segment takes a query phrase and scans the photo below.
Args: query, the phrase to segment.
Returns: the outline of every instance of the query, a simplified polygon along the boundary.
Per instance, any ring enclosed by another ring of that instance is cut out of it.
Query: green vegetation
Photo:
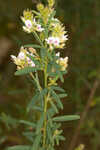
[[[100,52],[99,47],[100,25],[100,0],[91,1],[93,0],[77,0],[77,2],[74,0],[56,0],[57,15],[59,19],[64,23],[68,32],[69,39],[65,48],[62,52],[62,56],[69,56],[69,60],[68,73],[64,77],[65,81],[64,82],[63,87],[68,94],[67,98],[63,102],[64,107],[63,114],[61,111],[61,116],[65,114],[80,114],[86,112],[85,116],[82,122],[78,128],[80,129],[80,133],[76,139],[75,146],[73,150],[79,146],[82,142],[87,150],[100,150],[100,145],[99,141],[100,137],[99,133],[100,129],[99,113],[100,107],[99,82]],[[31,89],[32,85],[31,81],[27,84],[26,80],[22,75],[20,78],[12,76],[16,69],[13,64],[9,63],[9,59],[5,59],[10,56],[9,55],[17,53],[19,51],[15,51],[17,45],[18,47],[24,44],[33,43],[33,36],[30,36],[22,32],[20,20],[19,16],[22,15],[22,11],[27,8],[35,8],[35,4],[39,1],[34,0],[32,3],[32,1],[16,0],[13,2],[0,0],[0,37],[4,36],[8,38],[12,41],[13,45],[8,54],[1,65],[0,72],[0,113],[4,112],[3,117],[6,115],[9,121],[9,115],[10,115],[19,119],[27,120],[27,115],[25,109],[23,109],[26,105],[28,100],[33,96],[34,92],[32,93]],[[1,128],[0,129],[0,149],[4,150],[3,149],[9,145],[13,145],[27,143],[27,138],[24,138],[23,135],[20,135],[21,132],[25,127],[20,126],[20,128],[15,124],[14,126],[14,120],[12,125],[5,125],[6,118],[3,122],[0,124]],[[73,141],[73,136],[76,132],[77,126],[79,125],[78,120],[74,122],[68,122],[63,124],[64,134],[66,138],[66,142],[64,141],[61,146],[56,148],[60,150],[68,148],[68,150]],[[26,130],[31,130],[28,126]],[[30,87],[29,91],[25,90]],[[40,72],[39,76],[43,75]],[[36,117],[38,119],[38,113]],[[43,1],[45,4],[45,0]]]

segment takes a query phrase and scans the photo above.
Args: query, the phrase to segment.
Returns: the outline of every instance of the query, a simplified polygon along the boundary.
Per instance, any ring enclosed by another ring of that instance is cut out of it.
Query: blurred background
[[[69,38],[68,42],[66,44],[66,48],[62,52],[62,56],[69,56],[69,62],[68,73],[65,77],[65,81],[64,84],[61,84],[68,94],[67,98],[63,99],[64,109],[60,114],[77,114],[81,115],[81,120],[71,122],[63,123],[62,127],[64,131],[64,136],[66,137],[66,141],[62,142],[60,146],[56,148],[59,150],[80,150],[77,148],[81,143],[85,146],[84,150],[100,150],[100,83],[100,20],[100,0],[56,0],[56,4],[57,16],[64,24],[68,32]],[[23,119],[27,118],[27,116],[24,109],[28,101],[32,96],[31,91],[31,87],[30,82],[28,85],[26,78],[22,77],[17,77],[13,75],[16,70],[16,66],[12,62],[10,56],[12,54],[17,55],[18,52],[21,45],[28,44],[34,42],[34,38],[30,35],[27,34],[22,31],[22,23],[20,17],[24,9],[30,8],[34,9],[39,0],[16,0],[12,1],[8,0],[0,0],[0,117],[0,150],[4,150],[7,146],[19,144],[23,144],[27,143],[27,139],[24,138],[21,134],[22,130],[24,130],[22,126],[18,127],[16,124],[16,120],[12,119],[10,116],[17,119]]]

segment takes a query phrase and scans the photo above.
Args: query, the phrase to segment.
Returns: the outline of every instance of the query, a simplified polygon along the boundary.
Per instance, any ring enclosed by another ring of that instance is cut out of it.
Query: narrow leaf
[[[30,150],[31,147],[30,146],[18,145],[20,146],[15,146],[9,147],[5,150]]]
[[[52,89],[58,91],[65,92],[65,90],[58,86],[51,86]]]
[[[36,124],[35,123],[24,120],[20,120],[19,122],[23,124],[25,124],[30,126],[34,128],[36,127]]]
[[[64,115],[66,116],[61,116],[55,117],[54,116],[53,121],[69,121],[76,120],[80,119],[80,116],[78,115]]]
[[[33,143],[33,141],[35,137],[35,133],[31,132],[24,132],[23,135],[24,136]]]
[[[62,98],[67,97],[67,94],[65,93],[63,94],[58,94],[59,98]]]
[[[27,112],[31,111],[29,110],[32,109],[35,105],[36,103],[39,99],[39,93],[37,93],[32,99],[29,103],[27,107]]]
[[[59,97],[56,93],[55,91],[51,90],[52,97],[54,98],[59,108],[63,109],[63,105]]]
[[[50,101],[49,101],[52,107],[55,111],[57,114],[58,112],[58,110],[56,106],[51,99]]]
[[[38,150],[39,148],[39,146],[41,138],[41,134],[38,134],[40,135],[36,135],[38,136],[36,137],[31,150]]]
[[[39,134],[43,125],[44,119],[44,114],[42,112],[40,119],[37,123],[36,133],[38,134],[38,132]]]
[[[15,72],[15,75],[21,75],[28,74],[32,72],[36,72],[37,70],[41,70],[39,68],[31,67],[26,67],[24,68],[19,70]]]
[[[24,47],[28,47],[37,48],[41,48],[41,46],[40,45],[32,44],[26,44],[28,45],[24,45]]]

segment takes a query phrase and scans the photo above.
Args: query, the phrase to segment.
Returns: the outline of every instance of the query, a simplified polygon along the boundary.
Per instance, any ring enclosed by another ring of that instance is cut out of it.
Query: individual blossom
[[[39,32],[41,32],[45,29],[43,28],[42,28],[40,24],[36,24],[36,30]]]
[[[53,45],[56,47],[59,46],[60,42],[60,41],[59,37],[54,37]]]
[[[25,24],[27,28],[31,29],[32,27],[32,21],[28,20],[25,20]]]
[[[55,2],[55,0],[48,0],[48,4],[50,8],[51,7],[52,8]]]
[[[43,28],[42,28],[41,24],[38,23],[38,21],[36,21],[35,17],[33,21],[34,29],[35,30],[39,32],[41,32],[45,29]]]
[[[60,57],[60,52],[56,53],[56,56],[59,57]]]
[[[32,11],[28,10],[27,10],[23,12],[23,17],[22,15],[21,19],[25,25],[23,27],[24,31],[28,33],[31,33],[33,30],[33,15]]]
[[[65,71],[68,65],[68,57],[62,58],[61,56],[60,58],[60,53],[58,53],[60,52],[56,53],[56,55],[58,58],[56,62],[58,64],[61,66],[61,70],[64,71]]]
[[[45,40],[49,46],[51,51],[53,49],[54,37],[48,37],[50,38],[46,39]]]
[[[50,38],[46,39],[47,44],[52,45],[54,42],[54,37],[48,37]]]
[[[68,35],[66,35],[62,34],[60,37],[60,42],[62,43],[68,40]]]
[[[23,23],[24,21],[25,26],[23,26],[23,30],[28,33],[31,33],[33,30],[33,24],[31,20],[26,20],[23,18],[22,17]]]
[[[65,71],[68,65],[68,57],[62,58],[62,57],[58,59],[57,62],[61,67],[61,70],[64,71]]]
[[[51,47],[53,48],[54,47],[58,47],[60,43],[60,41],[58,37],[48,37],[50,38],[46,39],[47,44]]]
[[[35,63],[27,56],[29,55],[35,57],[35,55],[33,55],[33,54],[29,52],[25,49],[22,47],[21,47],[20,51],[17,57],[13,55],[11,55],[11,57],[14,62],[17,66],[17,69],[21,68],[20,69],[28,66],[33,67],[35,67]]]

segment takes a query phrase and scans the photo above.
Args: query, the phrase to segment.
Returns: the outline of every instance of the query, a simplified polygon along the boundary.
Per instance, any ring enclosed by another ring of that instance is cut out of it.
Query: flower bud
[[[48,0],[49,7],[51,7],[52,8],[55,2],[54,0]]]
[[[44,8],[44,5],[40,3],[38,4],[37,5],[37,10],[41,12]]]
[[[36,54],[36,50],[34,48],[30,47],[29,50],[29,52],[33,53],[31,54]]]

